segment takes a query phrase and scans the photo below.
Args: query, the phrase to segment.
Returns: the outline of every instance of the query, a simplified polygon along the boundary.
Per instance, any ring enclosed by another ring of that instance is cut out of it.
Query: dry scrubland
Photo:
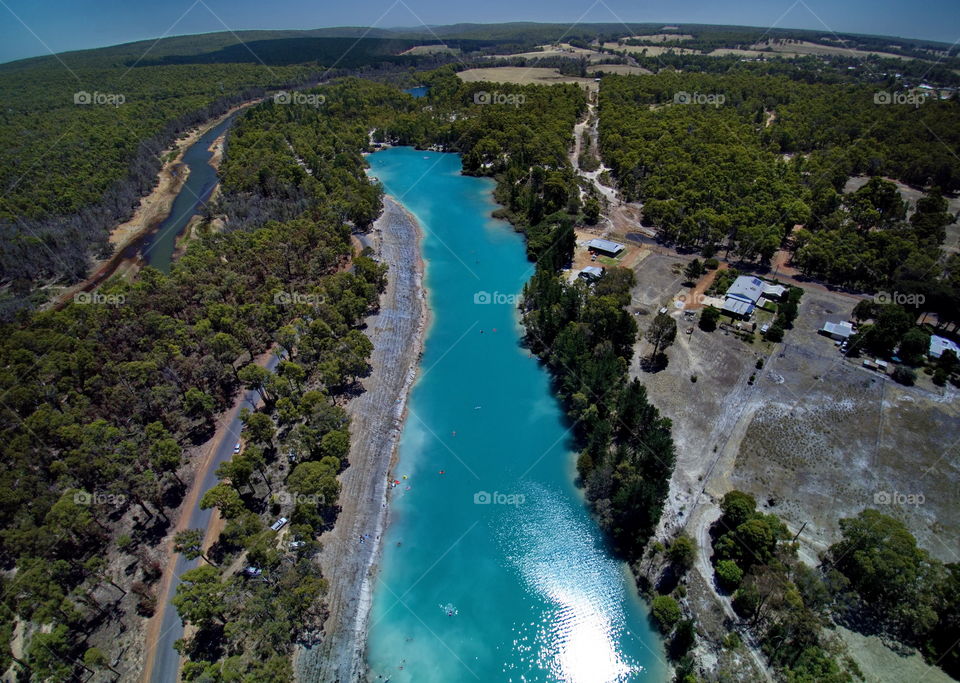
[[[874,55],[880,57],[908,60],[912,58],[890,53],[871,51],[862,51],[844,47],[842,45],[834,46],[822,45],[805,41],[786,43],[772,43],[764,41],[745,48],[719,48],[703,54],[710,56],[737,56],[745,58],[767,58],[780,57],[791,58],[811,55],[828,56]],[[604,49],[620,52],[625,51],[632,54],[639,54],[646,51],[647,56],[656,57],[671,51],[675,54],[701,54],[700,50],[659,45],[622,45],[617,42],[608,42],[603,44]],[[654,43],[664,43],[667,39],[660,38],[663,34],[652,36],[638,36],[634,38]],[[673,40],[684,39],[680,36],[671,36]]]
[[[707,334],[675,312],[678,322],[678,338],[668,351],[668,368],[656,373],[641,372],[640,359],[650,351],[646,342],[639,342],[632,369],[644,380],[655,404],[675,423],[678,459],[669,504],[682,524],[697,493],[706,480],[706,493],[716,498],[734,487],[753,493],[764,508],[783,517],[795,531],[803,525],[804,556],[813,562],[817,553],[836,539],[838,518],[855,514],[866,507],[876,507],[903,520],[925,548],[941,560],[956,562],[960,556],[960,513],[954,501],[960,474],[956,455],[960,442],[960,417],[956,405],[956,388],[937,388],[922,374],[916,387],[904,387],[839,355],[832,341],[815,333],[825,320],[847,320],[857,298],[807,287],[794,328],[788,331],[783,344],[774,346],[758,341],[750,345],[720,329]],[[690,258],[655,252],[638,265],[633,309],[641,312],[637,319],[642,331],[675,293],[685,291],[678,267]],[[924,503],[916,506],[874,505],[875,495],[884,493],[923,494]],[[762,371],[754,367],[758,358],[765,359]]]
[[[558,83],[575,83],[588,90],[595,89],[597,83],[591,78],[585,78],[562,75],[557,69],[530,67],[489,67],[483,68],[470,69],[457,73],[458,77],[465,82],[485,82],[518,84],[522,85],[533,84],[548,85]]]
[[[838,517],[852,516],[865,507],[875,507],[904,521],[925,548],[946,563],[960,559],[960,515],[955,496],[960,474],[956,453],[960,437],[960,416],[955,405],[956,389],[935,387],[923,375],[917,387],[907,388],[840,357],[831,341],[814,332],[826,318],[838,319],[851,311],[855,300],[809,289],[802,300],[799,318],[770,364],[770,370],[759,383],[763,402],[746,431],[736,461],[733,484],[761,499],[774,499],[772,509],[796,529],[808,522],[804,535],[816,544],[828,544],[836,538]],[[919,505],[903,506],[884,504],[883,493],[921,494],[925,501]]]
[[[723,494],[735,488],[753,493],[763,511],[779,514],[795,533],[802,528],[800,557],[807,563],[816,565],[819,553],[837,539],[837,520],[871,506],[902,520],[932,555],[950,563],[960,560],[960,510],[956,505],[960,424],[954,388],[938,389],[922,374],[916,388],[906,388],[851,361],[842,360],[832,341],[815,333],[825,320],[848,319],[857,298],[807,286],[794,328],[787,331],[784,344],[748,343],[720,329],[706,334],[671,307],[675,294],[687,292],[681,270],[691,258],[656,247],[636,267],[638,280],[631,307],[643,332],[661,306],[667,306],[678,322],[677,339],[668,350],[669,364],[654,374],[641,369],[641,359],[651,351],[648,342],[638,342],[630,373],[641,377],[654,404],[673,421],[677,460],[662,524],[664,537],[685,528],[703,549],[708,546],[707,528],[719,513],[716,505]],[[705,556],[688,578],[688,599],[695,607],[702,632],[709,636],[697,653],[700,661],[732,680],[763,680],[755,662],[740,648],[734,651],[705,644],[720,642],[730,629],[722,608],[703,577],[712,575]],[[916,654],[905,656],[887,647],[881,639],[837,629],[869,682],[919,680],[937,682],[951,680]],[[923,494],[924,503],[915,507],[874,503],[876,493]],[[763,369],[756,369],[757,359],[764,359]]]
[[[451,54],[455,55],[461,52],[458,48],[452,48],[445,45],[417,45],[399,54],[406,55],[416,55],[439,54]]]

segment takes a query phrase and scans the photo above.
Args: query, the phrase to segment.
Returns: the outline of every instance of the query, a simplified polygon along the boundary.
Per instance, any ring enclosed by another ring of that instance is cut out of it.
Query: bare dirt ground
[[[799,317],[781,345],[756,340],[752,345],[721,329],[706,334],[669,303],[677,292],[690,292],[683,285],[682,269],[692,257],[653,246],[654,251],[639,263],[632,306],[642,333],[658,309],[666,305],[679,324],[676,341],[668,350],[669,366],[654,374],[641,369],[641,358],[650,351],[648,342],[638,342],[630,372],[643,380],[654,404],[673,421],[677,461],[658,537],[665,539],[683,529],[699,542],[701,556],[696,567],[709,594],[696,598],[722,609],[724,599],[713,591],[707,530],[717,515],[719,498],[734,487],[754,494],[764,511],[778,513],[795,533],[805,524],[801,537],[801,558],[811,565],[819,562],[818,554],[837,538],[838,520],[872,506],[903,520],[926,549],[943,561],[960,561],[960,512],[954,502],[960,467],[956,457],[960,436],[956,388],[937,388],[922,374],[916,387],[907,388],[840,355],[831,340],[816,333],[825,320],[847,320],[858,298],[806,284]],[[860,661],[869,680],[917,680],[929,669],[919,657],[902,657],[877,641]],[[925,503],[915,506],[884,504],[884,494],[922,494]],[[915,675],[886,679],[884,660],[890,656]],[[713,647],[704,660],[716,665],[723,653]]]
[[[847,646],[850,653],[865,675],[865,683],[899,683],[905,681],[921,681],[925,683],[951,683],[952,679],[940,669],[927,665],[919,654],[901,655],[893,651],[877,636],[864,636],[838,625],[837,630],[838,635]]]
[[[504,66],[469,69],[458,73],[458,77],[465,82],[482,82],[548,85],[558,83],[575,83],[587,90],[595,90],[597,86],[596,82],[591,78],[576,77],[563,75],[556,69],[537,67],[520,67]]]
[[[626,64],[597,64],[587,69],[590,76],[595,76],[600,72],[607,74],[632,75],[650,75],[654,72],[642,67]]]
[[[327,599],[329,611],[322,638],[316,645],[299,647],[294,661],[297,680],[347,683],[364,679],[364,649],[373,586],[382,545],[381,536],[387,520],[387,479],[401,428],[408,393],[415,376],[428,314],[422,288],[423,266],[419,249],[419,228],[415,219],[390,197],[384,199],[384,212],[373,227],[372,240],[374,249],[389,267],[387,287],[378,313],[367,320],[367,332],[374,344],[371,375],[363,380],[364,392],[346,406],[351,418],[351,448],[348,467],[341,476],[341,510],[333,530],[320,537],[323,548],[319,560],[329,584]],[[358,543],[360,536],[368,533],[376,542]]]

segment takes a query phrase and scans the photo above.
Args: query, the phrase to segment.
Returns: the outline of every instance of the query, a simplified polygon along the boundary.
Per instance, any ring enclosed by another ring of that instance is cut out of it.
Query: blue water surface
[[[371,173],[416,217],[425,233],[423,248],[431,322],[401,441],[383,558],[375,589],[368,645],[370,679],[424,683],[466,681],[557,681],[586,682],[666,680],[662,644],[650,625],[624,565],[612,558],[576,487],[570,429],[550,389],[547,371],[521,346],[515,301],[533,269],[525,257],[523,238],[504,222],[491,218],[493,180],[462,176],[459,155],[394,148],[370,155]]]

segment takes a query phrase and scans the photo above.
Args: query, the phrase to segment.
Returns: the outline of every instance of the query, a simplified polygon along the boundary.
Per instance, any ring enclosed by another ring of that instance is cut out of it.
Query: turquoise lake
[[[611,556],[576,487],[571,437],[560,406],[551,392],[548,373],[521,344],[521,328],[514,303],[533,270],[525,255],[523,238],[508,223],[491,218],[493,180],[462,176],[459,155],[394,148],[370,154],[371,174],[417,218],[424,232],[425,281],[431,318],[420,368],[403,430],[393,488],[380,572],[375,584],[367,652],[371,680],[451,683],[458,681],[663,681],[666,677],[662,642],[649,625],[645,606],[636,595],[626,566]]]

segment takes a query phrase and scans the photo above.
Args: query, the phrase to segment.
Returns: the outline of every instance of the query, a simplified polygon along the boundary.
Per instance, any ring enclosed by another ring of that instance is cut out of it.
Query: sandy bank
[[[368,318],[366,332],[374,344],[371,375],[363,380],[364,392],[346,406],[351,418],[351,448],[348,467],[341,477],[341,511],[333,530],[322,536],[323,549],[319,558],[323,572],[329,583],[328,602],[329,614],[317,643],[299,647],[295,655],[295,670],[298,681],[350,682],[364,679],[367,625],[387,518],[387,481],[403,424],[409,391],[415,379],[427,321],[427,312],[422,283],[423,264],[420,252],[420,230],[416,220],[391,197],[384,197],[384,210],[370,233],[376,254],[389,268],[387,287],[380,301],[380,311]],[[368,533],[371,541],[360,543],[359,538]]]
[[[113,248],[111,257],[94,262],[86,279],[65,289],[50,302],[50,306],[61,309],[76,293],[91,290],[120,269],[130,277],[138,272],[140,265],[139,255],[127,256],[123,253],[131,246],[157,228],[170,214],[174,201],[179,194],[189,175],[189,170],[183,159],[185,152],[207,132],[238,111],[261,101],[252,100],[232,108],[223,114],[198,126],[176,140],[173,145],[162,153],[163,158],[167,158],[157,175],[156,185],[150,193],[143,197],[129,220],[117,225],[110,233],[108,240]],[[223,135],[210,146],[214,156],[209,162],[217,170],[223,155]]]

